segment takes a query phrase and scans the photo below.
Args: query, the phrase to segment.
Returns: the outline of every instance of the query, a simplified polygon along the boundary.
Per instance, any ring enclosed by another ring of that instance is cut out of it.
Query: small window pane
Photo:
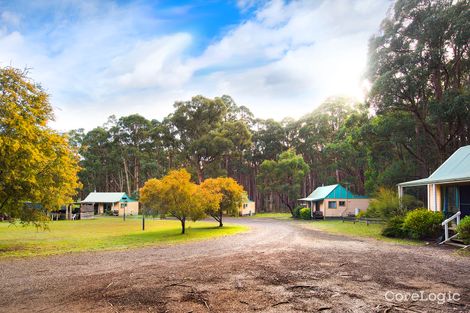
[[[339,201],[339,205],[340,207],[344,207],[345,205],[345,201]]]

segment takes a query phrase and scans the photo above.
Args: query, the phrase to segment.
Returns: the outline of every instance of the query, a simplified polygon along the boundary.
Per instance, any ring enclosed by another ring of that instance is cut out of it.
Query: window
[[[345,201],[339,201],[339,206],[341,207],[345,207]]]
[[[328,201],[328,208],[331,209],[336,209],[337,207],[337,202],[335,201]]]

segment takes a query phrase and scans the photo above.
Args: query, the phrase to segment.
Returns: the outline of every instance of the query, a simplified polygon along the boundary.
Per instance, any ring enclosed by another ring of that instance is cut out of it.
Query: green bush
[[[389,219],[386,224],[383,230],[382,231],[382,235],[387,237],[398,238],[403,238],[407,237],[407,233],[403,226],[404,222],[404,218],[400,216],[396,216]]]
[[[443,215],[439,212],[432,212],[424,208],[422,208],[407,212],[404,220],[403,227],[410,237],[414,239],[436,238],[442,232],[442,228],[441,224],[443,220]]]
[[[358,219],[365,217],[366,217],[366,211],[360,211],[355,217]]]
[[[380,188],[371,201],[367,210],[364,216],[371,218],[381,218],[388,219],[397,216],[404,216],[408,210],[417,208],[418,206],[422,206],[422,202],[415,200],[417,199],[410,195],[403,195],[401,202],[401,207],[400,202],[398,195],[396,191],[392,189]]]
[[[466,244],[470,244],[470,216],[465,216],[457,227],[457,231],[459,234],[459,236],[458,237],[463,240]]]
[[[305,207],[301,206],[296,206],[293,210],[293,217],[296,218],[300,218],[300,210]]]
[[[311,219],[311,209],[309,208],[301,208],[299,214],[301,219],[307,220]]]

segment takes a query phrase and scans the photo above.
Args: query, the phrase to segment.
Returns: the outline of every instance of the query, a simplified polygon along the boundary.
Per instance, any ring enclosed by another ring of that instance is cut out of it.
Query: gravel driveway
[[[470,312],[470,258],[454,255],[450,249],[435,246],[421,247],[396,245],[369,239],[355,239],[302,228],[302,222],[267,219],[229,219],[225,221],[251,226],[251,230],[246,233],[201,242],[110,252],[77,253],[58,256],[0,260],[0,312],[244,312],[444,312]],[[406,300],[401,298],[421,293],[425,299],[437,297],[436,301]],[[440,305],[442,294],[446,293],[446,302]],[[449,300],[448,293],[461,295]]]

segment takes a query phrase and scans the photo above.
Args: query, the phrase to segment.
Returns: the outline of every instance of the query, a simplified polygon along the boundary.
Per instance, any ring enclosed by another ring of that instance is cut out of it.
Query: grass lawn
[[[32,256],[58,254],[70,252],[101,250],[114,250],[151,245],[167,244],[207,239],[226,235],[230,235],[248,230],[245,226],[227,224],[222,228],[218,228],[216,222],[187,222],[186,235],[181,235],[180,221],[174,220],[146,219],[146,231],[141,231],[141,219],[128,219],[124,223],[121,217],[100,217],[92,220],[66,221],[55,221],[49,223],[49,230],[41,230],[37,231],[35,227],[31,226],[12,225],[7,222],[0,222],[0,258],[16,256]]]
[[[324,231],[336,234],[339,234],[356,237],[365,237],[372,238],[385,241],[411,245],[421,245],[425,242],[406,239],[392,238],[385,237],[380,234],[384,225],[376,224],[371,224],[367,225],[363,223],[342,222],[341,220],[316,220],[314,221],[310,221],[305,223],[306,227],[312,229]]]
[[[289,213],[258,213],[256,214],[251,216],[247,216],[245,217],[252,218],[267,218],[284,219],[288,219],[292,217],[293,216]]]

